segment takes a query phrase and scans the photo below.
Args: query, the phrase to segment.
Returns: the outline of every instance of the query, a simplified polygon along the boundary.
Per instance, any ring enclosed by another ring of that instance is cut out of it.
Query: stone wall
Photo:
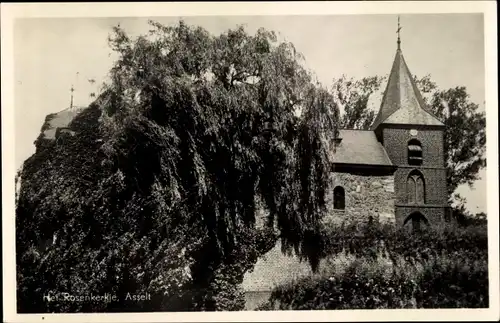
[[[331,185],[327,192],[327,200],[328,214],[324,221],[328,222],[341,223],[347,221],[368,221],[370,215],[374,220],[395,222],[394,199],[394,179],[393,175],[383,176],[375,176],[359,175],[348,173],[340,173],[336,172],[331,174]],[[333,207],[333,191],[336,186],[343,186],[345,193],[345,210],[335,210]]]

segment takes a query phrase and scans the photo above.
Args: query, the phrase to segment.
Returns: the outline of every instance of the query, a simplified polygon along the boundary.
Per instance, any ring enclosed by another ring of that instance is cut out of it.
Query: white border
[[[359,321],[431,320],[440,321],[499,320],[499,285],[498,188],[498,125],[497,32],[496,1],[428,1],[374,2],[360,1],[356,2],[265,2],[181,3],[101,3],[1,4],[2,114],[2,164],[3,278],[4,322],[156,322],[173,321],[177,322],[206,321]],[[87,314],[16,314],[14,187],[15,165],[13,152],[15,143],[13,100],[13,22],[16,17],[128,17],[143,16],[151,17],[166,16],[220,15],[314,15],[337,14],[395,14],[399,13],[484,13],[486,57],[485,75],[487,126],[487,188],[490,301],[491,309],[417,310],[354,310],[332,311],[279,311],[275,312],[165,313]]]

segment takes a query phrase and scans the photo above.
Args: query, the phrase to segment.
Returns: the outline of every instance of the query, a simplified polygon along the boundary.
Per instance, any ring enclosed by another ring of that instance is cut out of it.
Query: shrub
[[[333,309],[427,308],[480,308],[488,306],[488,281],[486,229],[484,225],[470,226],[463,228],[451,225],[438,226],[416,235],[393,227],[374,224],[369,226],[357,224],[349,224],[340,229],[325,228],[322,244],[323,250],[323,264],[328,264],[317,277],[309,277],[280,286],[273,290],[268,302],[259,307],[258,310],[268,310],[276,308],[290,310]],[[353,255],[355,259],[344,268],[331,267],[326,260],[337,257],[342,254]]]
[[[412,266],[402,269],[388,271],[379,263],[371,261],[365,263],[361,260],[354,261],[345,273],[328,277],[316,278],[309,277],[274,289],[268,302],[259,307],[258,310],[268,310],[276,308],[284,310],[350,309],[381,309],[410,308],[481,308],[488,307],[488,283],[486,265],[480,262],[463,266],[463,258],[432,262],[428,263],[420,270]]]
[[[324,227],[321,236],[321,257],[325,257],[345,252],[361,257],[368,257],[374,259],[381,253],[395,261],[399,255],[404,259],[412,262],[419,261],[448,254],[458,253],[462,254],[466,253],[470,257],[479,259],[487,256],[487,229],[485,225],[470,225],[466,227],[460,227],[452,223],[442,223],[432,226],[416,234],[402,228],[387,224],[373,223],[350,223],[341,227],[329,226]]]
[[[420,279],[418,293],[416,296],[419,307],[428,308],[488,308],[488,271],[486,259],[480,260],[472,260],[468,257],[459,256],[455,255],[453,258],[449,257],[438,259],[425,267]]]

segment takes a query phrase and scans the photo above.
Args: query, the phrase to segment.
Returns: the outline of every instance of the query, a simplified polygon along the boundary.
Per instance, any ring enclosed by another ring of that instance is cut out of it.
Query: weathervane
[[[400,25],[400,17],[398,14],[398,30],[397,28],[398,39],[397,39],[398,51],[400,48],[401,41],[400,38],[400,31],[402,28]]]

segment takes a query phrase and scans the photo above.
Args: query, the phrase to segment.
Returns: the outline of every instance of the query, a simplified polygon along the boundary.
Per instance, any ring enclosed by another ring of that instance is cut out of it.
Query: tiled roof
[[[46,117],[45,123],[43,127],[43,139],[54,139],[56,134],[57,128],[67,128],[77,115],[89,106],[73,106],[73,107],[65,109],[56,113],[51,114]],[[106,106],[109,101],[109,91],[104,91],[89,105]]]
[[[334,163],[358,164],[373,165],[391,166],[392,164],[382,144],[378,141],[374,132],[366,130],[340,130],[339,135],[342,140],[339,145],[338,145],[334,154]]]
[[[43,133],[45,139],[54,139],[56,132],[57,128],[67,128],[71,121],[85,108],[75,107],[73,108],[69,108],[53,114],[48,116],[47,115],[46,123],[48,123]]]
[[[440,126],[444,125],[434,115],[427,110],[425,103],[418,89],[406,63],[400,49],[398,48],[394,61],[379,112],[372,126],[373,131],[381,124],[403,124],[426,125],[434,125]]]

